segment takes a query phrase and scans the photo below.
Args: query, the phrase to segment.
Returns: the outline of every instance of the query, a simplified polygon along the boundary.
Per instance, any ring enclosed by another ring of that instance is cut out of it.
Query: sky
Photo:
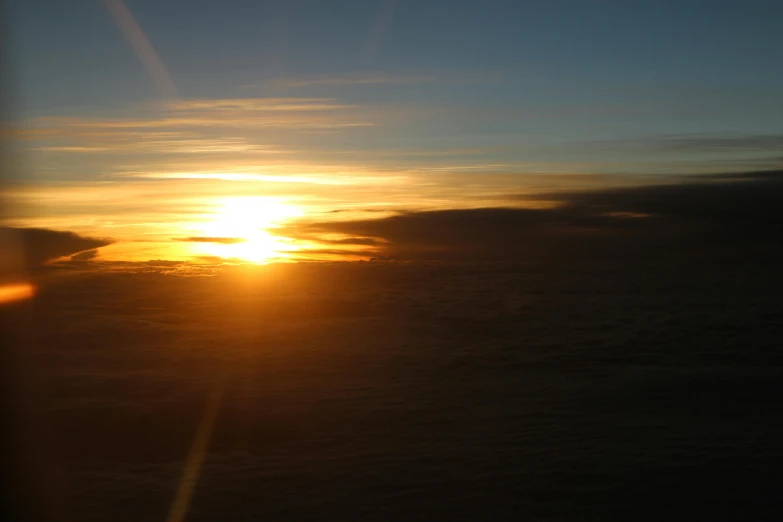
[[[777,1],[421,0],[308,1],[13,0],[8,2],[8,75],[12,88],[5,132],[14,160],[10,170],[8,226],[64,230],[109,240],[92,259],[141,261],[155,259],[188,261],[298,259],[358,259],[376,256],[385,236],[356,236],[355,229],[377,231],[378,227],[344,226],[338,223],[394,218],[402,212],[424,214],[486,208],[542,209],[563,204],[555,193],[685,183],[723,173],[775,169],[783,163],[783,35],[779,28],[783,5]]]

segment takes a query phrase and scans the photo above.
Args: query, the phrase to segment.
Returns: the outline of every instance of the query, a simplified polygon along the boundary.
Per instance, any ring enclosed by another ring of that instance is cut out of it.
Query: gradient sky
[[[17,0],[9,2],[10,68],[15,94],[8,134],[18,153],[10,195],[15,205],[10,224],[65,229],[119,240],[101,251],[106,259],[191,259],[195,256],[248,257],[238,246],[181,239],[220,236],[245,238],[255,230],[292,219],[318,219],[383,212],[518,205],[518,194],[531,194],[527,205],[536,205],[535,192],[598,186],[643,184],[668,176],[769,169],[783,163],[783,34],[780,30],[783,8],[780,1],[462,0],[223,1],[126,0],[125,5],[143,32],[160,62],[131,45],[104,1]],[[306,249],[308,244],[285,242],[283,249]]]

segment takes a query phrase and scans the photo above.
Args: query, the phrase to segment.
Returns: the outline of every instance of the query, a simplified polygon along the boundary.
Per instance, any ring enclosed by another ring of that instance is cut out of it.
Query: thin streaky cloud
[[[137,23],[134,17],[122,0],[103,0],[114,21],[122,32],[128,42],[132,47],[148,73],[165,97],[173,98],[179,96],[179,92],[170,74],[160,59],[158,54],[141,27]]]
[[[284,86],[291,87],[326,86],[365,85],[400,84],[431,83],[441,80],[438,76],[430,75],[414,76],[383,74],[364,74],[360,75],[325,76],[295,79],[283,79],[276,82]]]
[[[225,244],[235,244],[242,243],[248,240],[244,238],[234,237],[220,237],[198,236],[191,236],[189,237],[172,238],[172,240],[182,242],[210,243]]]
[[[317,111],[355,108],[355,105],[340,104],[334,98],[255,98],[195,99],[184,99],[172,100],[165,103],[165,108],[174,111],[202,110],[226,110],[235,109],[259,111]]]
[[[285,76],[265,80],[261,80],[238,86],[242,89],[254,89],[268,87],[298,89],[296,88],[317,87],[369,86],[437,83],[442,82],[467,83],[495,81],[502,80],[505,76],[498,71],[465,69],[461,70],[437,69],[439,70],[416,70],[389,72],[385,72],[381,70],[352,72],[340,74],[320,74]]]
[[[158,179],[181,179],[260,182],[283,183],[296,183],[320,185],[340,185],[385,184],[400,182],[401,177],[386,177],[358,176],[353,175],[341,177],[337,177],[332,173],[309,175],[283,174],[265,174],[244,172],[218,171],[208,172],[144,172],[115,174],[116,177],[124,177]],[[307,166],[299,166],[299,170],[307,169]]]
[[[284,119],[264,121],[255,121],[249,118],[238,118],[234,119],[220,118],[211,119],[207,118],[181,118],[177,119],[151,120],[132,120],[124,121],[120,120],[96,122],[75,122],[68,125],[70,127],[89,127],[140,129],[179,126],[192,126],[196,127],[205,126],[252,127],[288,127],[306,129],[325,129],[349,127],[364,127],[371,126],[375,124],[364,122],[348,122],[344,123],[330,122],[301,121],[292,119]]]
[[[137,129],[216,126],[227,127],[255,127],[259,128],[282,127],[307,129],[320,128],[366,127],[375,125],[369,122],[355,121],[347,121],[343,122],[305,117],[301,118],[290,115],[277,118],[263,119],[255,118],[247,114],[222,114],[218,115],[203,115],[167,118],[158,118],[127,120],[119,119],[81,119],[75,118],[68,121],[52,121],[46,133],[42,132],[38,135],[48,137],[61,135],[69,136],[69,129]]]
[[[27,128],[19,128],[9,136],[18,139],[31,139],[50,136],[58,130],[72,133],[74,128],[99,130],[103,136],[108,129],[134,129],[169,128],[164,131],[158,130],[156,136],[164,132],[177,132],[183,135],[185,131],[181,127],[207,126],[333,128],[373,125],[364,121],[355,121],[357,116],[356,110],[362,106],[342,104],[331,98],[250,98],[206,99],[171,99],[156,105],[156,110],[151,114],[126,118],[51,117],[29,120]]]
[[[78,152],[83,153],[102,152],[110,149],[104,147],[97,147],[75,146],[52,146],[50,147],[38,147],[30,149],[31,150],[51,152]]]

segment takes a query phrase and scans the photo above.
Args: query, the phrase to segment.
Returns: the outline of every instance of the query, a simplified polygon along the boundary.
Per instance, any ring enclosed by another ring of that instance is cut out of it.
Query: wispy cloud
[[[221,111],[239,109],[245,111],[325,111],[352,108],[356,106],[341,104],[331,98],[231,98],[229,99],[186,99],[172,100],[164,102],[164,108],[173,111],[188,111],[195,110],[202,111],[206,110],[215,111]]]
[[[170,100],[157,104],[154,111],[142,117],[138,116],[139,111],[135,110],[132,117],[106,118],[94,117],[47,117],[34,119],[6,130],[4,134],[10,139],[39,139],[78,132],[86,136],[111,136],[115,132],[125,129],[143,131],[150,136],[176,138],[196,127],[237,127],[333,128],[373,125],[370,121],[360,119],[356,110],[359,106],[342,104],[330,98],[234,98],[230,99],[190,99]]]
[[[29,150],[55,154],[127,153],[135,155],[196,155],[235,154],[262,156],[291,152],[290,147],[282,145],[286,142],[294,143],[298,141],[295,135],[316,132],[336,132],[375,125],[370,118],[364,115],[361,107],[343,104],[331,98],[288,98],[175,99],[163,101],[128,112],[126,117],[43,117],[30,120],[5,131],[4,136],[11,140],[29,143]]]
[[[331,86],[366,85],[430,83],[439,81],[441,77],[434,75],[400,75],[379,73],[373,74],[361,73],[363,74],[355,74],[335,76],[317,76],[300,78],[282,79],[275,82],[280,85],[290,87]]]
[[[735,154],[740,153],[779,153],[783,148],[783,134],[699,133],[689,133],[639,137],[635,138],[594,141],[589,141],[578,144],[573,144],[572,147],[588,149],[604,154],[608,151],[627,151],[635,153],[645,152],[664,153],[708,153],[712,154],[717,153]]]
[[[212,137],[195,133],[140,132],[132,129],[102,133],[91,130],[84,132],[77,130],[68,133],[68,128],[53,129],[47,136],[45,141],[56,141],[64,144],[29,147],[29,150],[56,153],[82,153],[86,154],[105,153],[131,153],[135,155],[188,154],[247,153],[264,155],[273,154],[283,154],[290,152],[277,146],[258,142],[246,136]],[[89,145],[82,145],[78,143],[89,143]]]
[[[676,135],[653,141],[654,145],[666,150],[689,152],[724,152],[728,153],[745,152],[771,152],[776,153],[783,150],[783,135],[747,134],[749,135],[734,134],[736,135]]]
[[[105,129],[141,129],[199,127],[262,128],[316,129],[329,129],[372,126],[372,123],[365,121],[343,121],[333,118],[310,116],[305,117],[292,115],[261,118],[254,114],[239,111],[219,113],[212,111],[208,113],[162,118],[132,119],[86,119],[74,118],[48,122],[55,125],[59,125],[61,129],[70,128]],[[42,123],[48,123],[45,119]]]
[[[318,74],[289,76],[256,82],[242,86],[244,88],[270,87],[279,88],[337,87],[358,86],[404,85],[435,83],[467,83],[495,81],[503,77],[498,71],[474,69],[464,70],[437,69],[439,70],[418,70],[396,71],[371,70],[357,71],[338,74]]]
[[[250,139],[243,137],[233,138],[208,138],[186,139],[144,139],[137,143],[135,147],[143,151],[158,153],[188,154],[209,153],[226,153],[249,152],[272,154],[279,154],[287,152],[271,146],[253,143]]]
[[[211,237],[194,236],[190,237],[173,238],[174,241],[187,242],[205,243],[228,244],[236,244],[246,242],[247,240],[243,238],[227,237]]]
[[[177,179],[241,181],[285,183],[298,183],[322,185],[345,185],[370,182],[366,179],[348,178],[336,178],[330,175],[312,176],[306,176],[291,174],[266,174],[247,172],[226,171],[208,172],[145,172],[125,174],[125,176],[141,178],[162,179]],[[382,182],[388,182],[388,178],[383,178]],[[373,178],[374,182],[381,181],[377,178]]]
[[[84,152],[84,153],[101,152],[109,149],[105,147],[97,147],[75,146],[53,146],[51,147],[37,147],[30,149],[33,150],[55,152]]]

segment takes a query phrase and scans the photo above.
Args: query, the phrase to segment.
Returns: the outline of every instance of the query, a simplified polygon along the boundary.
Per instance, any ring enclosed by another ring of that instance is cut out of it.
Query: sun
[[[200,232],[203,236],[215,239],[217,241],[201,243],[199,249],[202,254],[224,258],[232,258],[255,263],[264,263],[273,258],[284,258],[289,256],[284,252],[297,249],[288,239],[274,235],[273,231],[287,220],[303,214],[299,208],[268,197],[227,197],[216,201],[216,210],[209,220],[201,225]],[[218,242],[221,238],[226,242]]]

